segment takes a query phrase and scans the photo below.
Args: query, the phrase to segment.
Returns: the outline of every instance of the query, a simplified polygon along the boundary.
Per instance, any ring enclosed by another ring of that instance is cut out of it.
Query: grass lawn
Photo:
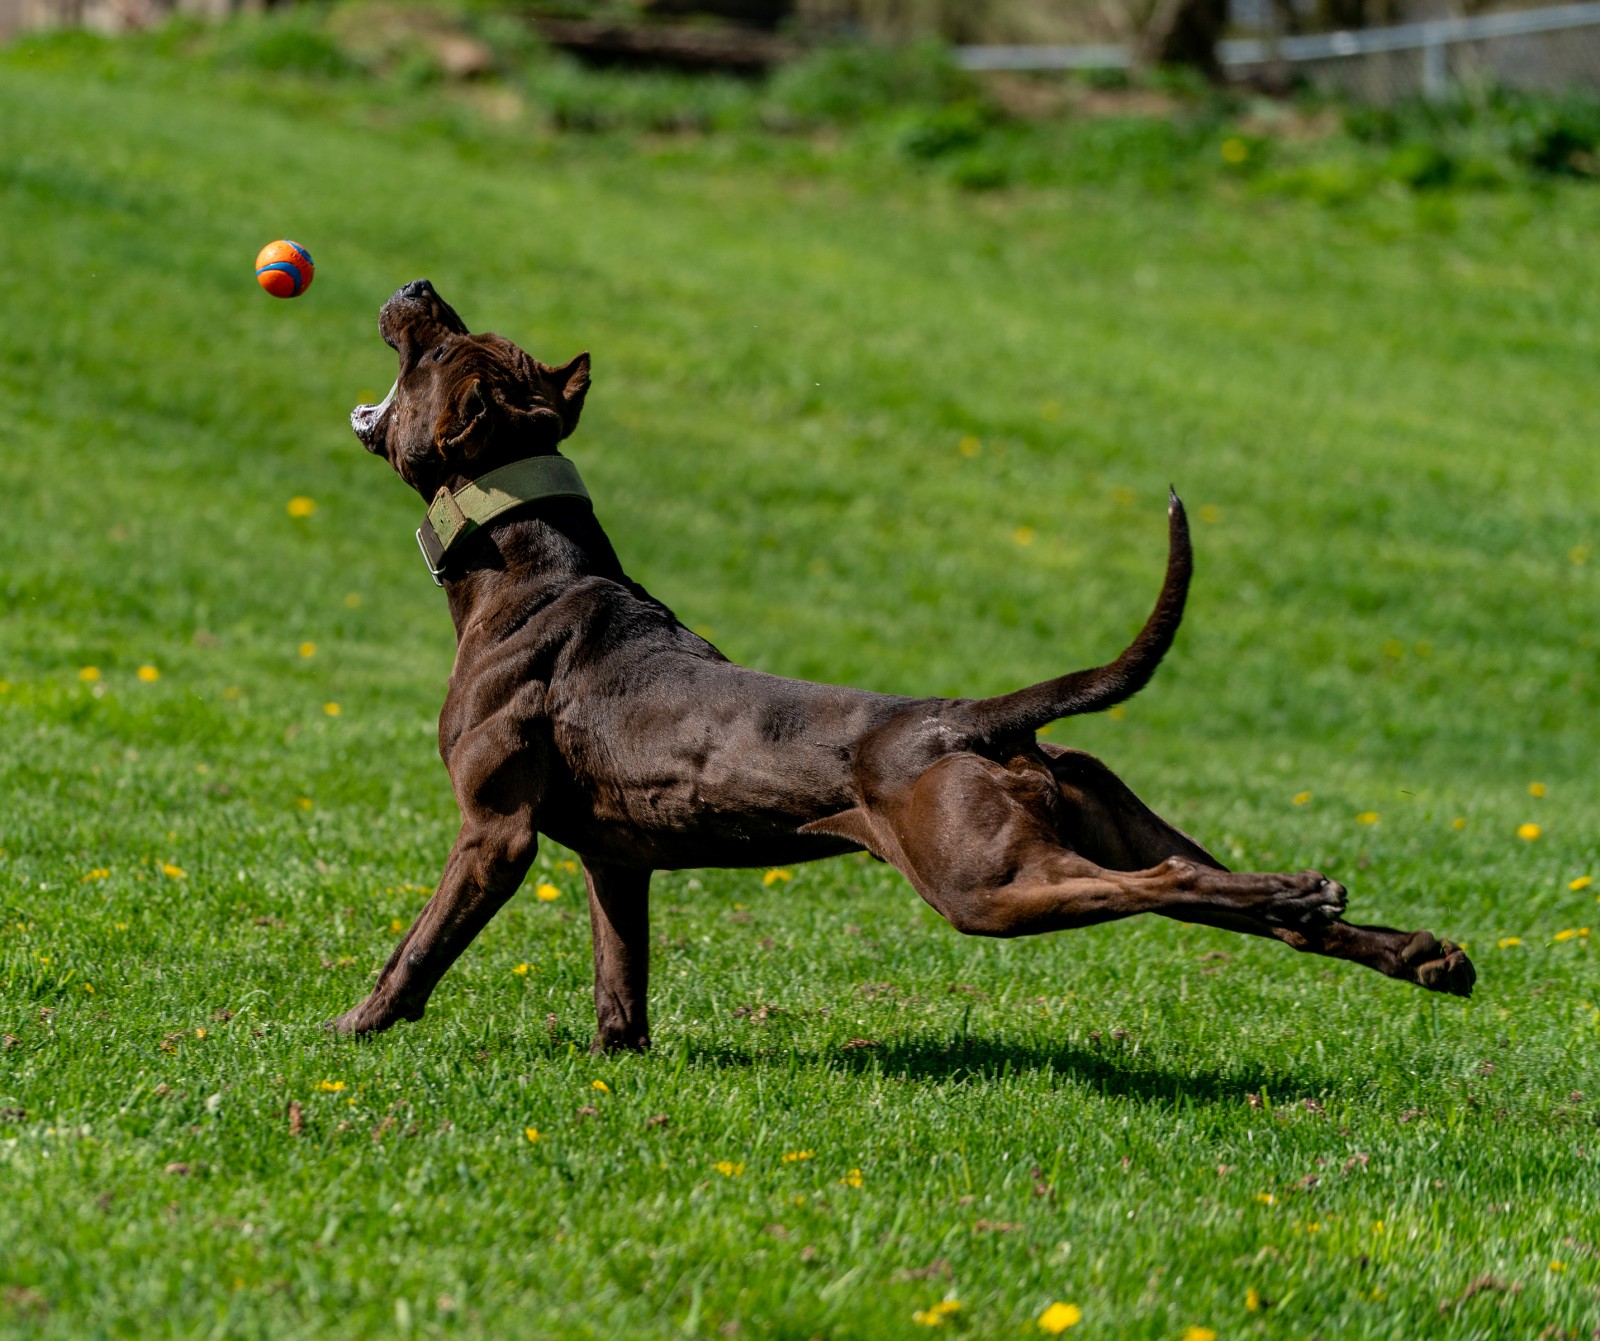
[[[1600,883],[1596,818],[1598,196],[1582,188],[1326,211],[1215,186],[1187,196],[1113,187],[975,194],[750,144],[474,141],[375,127],[235,86],[39,69],[15,52],[0,73],[0,229],[7,242],[0,366],[7,521],[0,594],[0,1337],[752,1337],[1029,1336],[1050,1304],[1073,1338],[1587,1338],[1600,1319]],[[698,871],[657,876],[653,1054],[592,1060],[588,927],[573,855],[547,844],[532,879],[443,983],[425,1020],[357,1044],[319,1028],[361,995],[439,873],[456,817],[431,734],[453,650],[448,616],[415,551],[416,500],[354,441],[344,417],[393,378],[374,315],[398,283],[426,274],[477,328],[498,329],[552,362],[591,348],[596,385],[571,448],[629,571],[741,662],[896,692],[991,693],[1109,657],[1143,619],[1160,581],[1167,482],[1191,505],[1199,563],[1185,631],[1154,684],[1121,715],[1058,724],[1052,737],[1100,752],[1155,807],[1243,868],[1321,868],[1350,885],[1352,914],[1467,940],[1481,975],[1470,1005],[1268,944],[1151,919],[1008,944],[959,938],[891,870],[854,858],[779,873]],[[287,234],[321,265],[306,298],[273,302],[250,279],[256,248]]]

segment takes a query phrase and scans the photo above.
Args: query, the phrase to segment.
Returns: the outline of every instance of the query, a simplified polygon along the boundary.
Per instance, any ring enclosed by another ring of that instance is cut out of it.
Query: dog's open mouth
[[[350,415],[352,430],[365,447],[371,449],[380,421],[395,399],[398,388],[398,378],[382,402],[377,404],[362,404],[353,408]]]

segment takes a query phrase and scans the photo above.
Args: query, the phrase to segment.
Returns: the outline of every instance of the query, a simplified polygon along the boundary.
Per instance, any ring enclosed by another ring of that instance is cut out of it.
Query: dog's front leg
[[[367,1000],[327,1025],[340,1034],[361,1034],[381,1031],[402,1020],[420,1020],[430,994],[448,968],[519,887],[535,855],[538,837],[527,814],[467,820],[461,829],[437,890],[388,960]]]
[[[649,942],[648,889],[652,871],[608,865],[585,857],[584,864],[592,928],[595,975],[594,989],[598,1028],[591,1051],[599,1053],[617,1049],[642,1050],[650,1046],[647,1006]]]

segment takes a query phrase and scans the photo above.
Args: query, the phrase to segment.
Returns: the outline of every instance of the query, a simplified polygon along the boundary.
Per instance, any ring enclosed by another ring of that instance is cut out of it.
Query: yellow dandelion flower
[[[95,993],[95,987],[90,983],[86,981],[82,984],[85,991],[91,995]]]
[[[1232,165],[1240,165],[1249,158],[1249,148],[1246,142],[1237,137],[1231,137],[1223,141],[1220,151],[1224,161]]]
[[[1292,802],[1295,806],[1303,806],[1309,804],[1313,799],[1313,793],[1307,790],[1304,790],[1297,793],[1291,798]]]
[[[1521,938],[1516,936],[1511,936],[1502,938],[1497,941],[1497,946],[1502,949],[1511,948],[1519,946],[1523,943]]]
[[[769,887],[776,883],[792,880],[792,872],[786,869],[775,868],[767,871],[763,874],[762,880],[764,885]]]
[[[323,706],[323,710],[325,714],[331,717],[338,717],[342,712],[342,707],[336,702],[326,702]]]
[[[147,683],[153,683],[160,679],[160,670],[152,664],[144,664],[139,667],[136,673],[138,680]]]
[[[40,953],[38,959],[41,965],[48,967],[52,962],[52,958],[46,954]]]
[[[202,1040],[208,1036],[208,1031],[203,1027],[197,1027],[194,1032],[196,1038]]]
[[[118,921],[113,924],[115,930],[121,932],[127,930],[129,925],[127,922]]]
[[[316,503],[312,498],[304,496],[294,496],[287,503],[287,512],[290,517],[300,519],[310,517],[316,511]]]
[[[1050,1335],[1058,1335],[1079,1323],[1083,1316],[1081,1309],[1074,1303],[1053,1302],[1040,1316],[1037,1321],[1038,1328]]]
[[[1193,1325],[1186,1328],[1182,1336],[1182,1341],[1216,1341],[1218,1334],[1215,1329],[1202,1326]]]
[[[730,1178],[741,1176],[745,1167],[744,1163],[726,1160],[720,1160],[713,1166],[716,1172]]]
[[[935,1304],[926,1310],[918,1310],[913,1313],[913,1320],[921,1325],[930,1326],[941,1326],[947,1319],[961,1308],[959,1301],[952,1299],[947,1299]]]
[[[1535,841],[1542,835],[1542,828],[1537,824],[1531,822],[1520,825],[1516,831],[1518,837],[1526,841]]]
[[[529,1143],[536,1143],[541,1137],[540,1132],[535,1127],[529,1126],[524,1128],[524,1135]]]
[[[1272,1206],[1276,1204],[1276,1199],[1275,1194],[1264,1192],[1255,1194],[1255,1200],[1264,1205]]]
[[[783,1163],[794,1163],[809,1160],[814,1157],[814,1151],[809,1149],[785,1152],[781,1157]]]
[[[1553,935],[1554,942],[1564,942],[1573,939],[1579,935],[1578,929],[1562,929]]]
[[[1024,525],[1016,528],[1012,534],[1012,538],[1017,545],[1025,547],[1031,546],[1036,538],[1036,533],[1032,527]]]
[[[317,1087],[318,1091],[323,1092],[336,1093],[344,1091],[346,1087],[345,1082],[341,1081],[324,1079],[318,1083]]]
[[[610,1086],[603,1080],[597,1079],[591,1082],[591,1088],[597,1091],[610,1093]]]
[[[856,1188],[861,1188],[864,1184],[863,1172],[858,1168],[852,1168],[846,1176],[838,1180],[840,1185]]]
[[[1591,552],[1589,544],[1579,544],[1570,549],[1568,555],[1570,562],[1576,565],[1580,565],[1586,562]]]
[[[515,975],[525,977],[530,971],[530,965],[525,962],[515,965],[512,971]]]
[[[1246,1291],[1245,1306],[1248,1312],[1256,1312],[1260,1310],[1262,1301],[1259,1291],[1253,1287],[1249,1287]]]
[[[1110,708],[1107,714],[1112,720],[1121,721],[1126,719],[1127,715],[1127,707],[1123,704],[1117,704]]]
[[[1203,504],[1199,510],[1199,515],[1202,521],[1209,524],[1214,524],[1220,521],[1222,516],[1221,508],[1214,504]]]
[[[162,872],[171,879],[185,879],[187,873],[181,868],[174,864],[170,863],[163,863],[161,867]]]
[[[392,932],[400,932],[405,930],[407,924],[402,918],[392,918],[388,928]]]
[[[958,441],[958,450],[964,456],[970,458],[978,456],[982,450],[982,441],[974,435],[965,435]]]
[[[349,592],[343,599],[343,603],[345,607],[352,610],[359,608],[362,603],[362,597],[360,593],[354,592]]]
[[[90,881],[101,880],[109,878],[110,872],[108,868],[100,868],[98,867],[91,870],[81,878],[81,883]]]
[[[1535,781],[1528,784],[1528,792],[1530,796],[1537,798],[1543,798],[1547,793],[1547,785],[1542,782]]]
[[[551,883],[540,883],[535,890],[535,896],[540,901],[548,902],[558,899],[561,893],[560,889]]]
[[[1461,831],[1465,829],[1467,825],[1467,820],[1463,817],[1458,817],[1452,820],[1452,828],[1457,831]]]
[[[1549,1271],[1560,1273],[1567,1271],[1567,1264],[1560,1261],[1551,1261],[1549,1265]]]
[[[576,861],[569,859],[564,859],[558,863],[559,868],[568,873],[575,874],[579,871],[579,865]]]
[[[101,678],[101,672],[97,667],[90,665],[82,667],[78,673],[78,678],[82,681],[87,683],[98,682]]]
[[[1381,1219],[1373,1221],[1373,1233],[1376,1235],[1382,1235],[1386,1229],[1385,1221]]]
[[[1380,818],[1378,813],[1374,811],[1366,811],[1356,815],[1355,819],[1358,824],[1369,825],[1374,825],[1378,823]]]
[[[1588,875],[1584,875],[1571,880],[1568,884],[1569,890],[1576,892],[1589,888],[1593,882],[1592,877]]]
[[[315,643],[311,641],[303,641],[297,646],[298,654],[303,658],[311,658],[316,654],[317,648]]]

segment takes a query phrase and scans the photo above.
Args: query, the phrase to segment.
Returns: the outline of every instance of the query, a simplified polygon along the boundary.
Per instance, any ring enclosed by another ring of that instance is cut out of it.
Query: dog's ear
[[[435,434],[436,445],[447,455],[458,454],[470,460],[482,450],[490,437],[491,423],[489,405],[479,378],[474,376],[462,382],[437,420]]]
[[[585,350],[560,368],[541,365],[542,372],[554,385],[560,398],[559,408],[563,424],[562,437],[570,436],[577,426],[590,381],[590,354]]]

